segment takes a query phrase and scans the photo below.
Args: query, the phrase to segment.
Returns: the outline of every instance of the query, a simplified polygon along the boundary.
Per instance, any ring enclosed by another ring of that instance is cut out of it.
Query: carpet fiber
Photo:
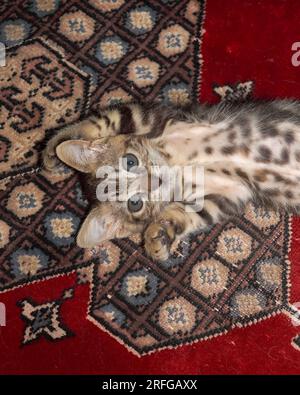
[[[297,35],[288,21],[300,12],[299,6],[295,1],[283,2],[276,8],[270,0],[262,3],[253,0],[243,4],[235,0],[226,5],[219,0],[199,1],[64,1],[48,2],[36,0],[1,5],[0,40],[7,45],[7,66],[0,70],[1,129],[0,134],[1,203],[0,212],[0,301],[6,305],[7,324],[0,332],[7,358],[0,362],[0,372],[121,373],[290,373],[300,371],[298,328],[283,315],[273,316],[283,312],[297,317],[298,311],[290,302],[296,302],[300,292],[296,260],[292,259],[291,268],[287,257],[291,232],[289,217],[249,205],[243,216],[231,218],[226,224],[216,226],[208,231],[192,235],[179,245],[173,256],[162,265],[146,258],[138,235],[126,240],[118,240],[84,251],[75,246],[74,237],[87,208],[77,175],[67,170],[59,174],[49,174],[39,169],[39,155],[47,139],[60,127],[84,117],[90,110],[111,102],[135,99],[159,99],[176,102],[197,98],[201,84],[201,100],[242,100],[251,94],[258,97],[293,96],[300,79],[290,61],[290,48]],[[114,337],[138,356],[164,348],[173,348],[186,343],[194,343],[177,350],[164,351],[138,360],[109,336]],[[285,42],[278,37],[275,46],[270,36],[273,30],[284,31]],[[264,29],[265,35],[253,45],[253,34]],[[291,256],[298,257],[297,240],[293,238]],[[227,335],[200,343],[195,343],[229,331]],[[233,329],[266,320],[250,328]],[[290,292],[290,282],[298,287]]]

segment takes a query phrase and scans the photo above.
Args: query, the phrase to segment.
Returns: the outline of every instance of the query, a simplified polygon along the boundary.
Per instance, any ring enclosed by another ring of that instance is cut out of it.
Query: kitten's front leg
[[[175,234],[173,226],[169,224],[165,223],[166,224],[158,223],[152,223],[147,228],[144,236],[145,240],[145,248],[148,255],[153,259],[159,261],[163,261],[168,259],[170,252],[171,246],[175,239]]]
[[[222,165],[216,164],[205,170],[205,178],[203,202],[202,210],[196,211],[185,210],[186,206],[180,203],[171,203],[166,208],[154,222],[147,227],[145,234],[145,247],[148,254],[155,260],[164,260],[168,258],[172,244],[181,237],[191,232],[209,227],[233,215],[241,213],[245,205],[252,197],[251,189],[245,181],[249,179],[248,175],[240,169],[231,168],[228,164],[224,175],[225,164]]]
[[[162,212],[155,222],[151,223],[147,228],[144,235],[145,247],[146,251],[151,258],[158,261],[163,261],[168,259],[173,243],[185,235],[203,226],[203,222],[200,216],[195,212],[187,212],[183,204],[177,203],[172,203]]]

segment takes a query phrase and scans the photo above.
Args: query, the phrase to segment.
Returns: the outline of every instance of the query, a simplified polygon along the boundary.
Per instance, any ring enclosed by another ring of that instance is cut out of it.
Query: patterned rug
[[[144,98],[158,98],[174,101],[187,101],[196,92],[198,63],[194,63],[195,38],[199,33],[200,16],[198,1],[169,2],[159,1],[150,2],[126,1],[114,1],[20,2],[12,7],[8,2],[1,15],[0,30],[0,39],[7,47],[6,67],[0,69],[0,93],[1,115],[0,152],[1,190],[0,227],[1,231],[0,286],[3,290],[90,264],[94,257],[75,246],[74,236],[86,211],[87,202],[83,199],[77,175],[66,169],[62,174],[51,174],[39,170],[39,157],[46,140],[61,127],[84,117],[90,109],[113,102]]]
[[[0,39],[7,47],[6,67],[0,68],[0,169],[1,173],[0,212],[0,297],[15,292],[16,288],[76,271],[76,280],[60,294],[36,301],[30,293],[17,301],[20,318],[25,323],[19,340],[22,345],[28,345],[44,337],[53,341],[71,337],[75,332],[63,321],[64,306],[75,297],[81,285],[90,284],[90,297],[87,318],[98,327],[108,332],[138,356],[160,349],[203,340],[227,332],[232,328],[245,326],[283,312],[300,318],[298,311],[289,303],[289,216],[249,205],[243,216],[231,218],[227,223],[190,236],[179,244],[173,256],[166,262],[159,264],[146,257],[138,235],[126,240],[115,240],[90,250],[82,250],[75,245],[74,238],[87,209],[87,202],[82,194],[78,176],[66,168],[61,174],[51,174],[40,169],[40,153],[48,138],[61,127],[84,117],[91,110],[108,103],[138,99],[157,99],[174,102],[196,99],[200,85],[202,28],[204,21],[205,2],[193,0],[157,0],[153,1],[119,0],[58,1],[33,0],[1,3]],[[244,100],[253,90],[253,81],[233,82],[229,85],[215,85],[210,89],[220,100]],[[294,347],[300,347],[300,336],[293,339]]]

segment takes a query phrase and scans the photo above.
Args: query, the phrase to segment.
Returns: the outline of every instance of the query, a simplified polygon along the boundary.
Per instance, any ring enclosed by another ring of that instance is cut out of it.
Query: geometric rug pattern
[[[225,224],[219,224],[204,232],[192,234],[179,243],[173,255],[164,263],[154,262],[146,256],[139,235],[127,239],[111,241],[92,249],[83,250],[75,245],[76,233],[87,211],[88,203],[82,191],[79,176],[66,167],[54,175],[40,168],[40,154],[48,139],[62,127],[82,119],[92,110],[98,112],[103,105],[133,100],[161,100],[178,103],[197,99],[201,73],[201,46],[206,1],[182,0],[126,1],[122,0],[56,1],[35,0],[28,2],[1,2],[0,41],[7,46],[7,65],[0,69],[0,175],[0,293],[11,291],[20,286],[77,271],[77,283],[55,299],[38,303],[29,296],[18,302],[20,317],[25,323],[22,344],[27,346],[43,337],[53,341],[73,336],[72,328],[64,325],[60,314],[66,299],[72,299],[79,284],[89,281],[91,289],[87,319],[108,332],[138,356],[168,347],[174,347],[219,335],[234,327],[248,325],[282,312],[299,317],[298,311],[289,305],[289,265],[287,258],[290,236],[290,216],[249,205],[243,216],[230,218]],[[246,98],[253,88],[253,81],[234,82],[230,85],[211,87],[221,100],[237,100]],[[298,337],[294,339],[294,347],[300,346]]]
[[[89,319],[112,334],[140,355],[159,349],[210,338],[226,332],[236,326],[246,326],[284,311],[300,316],[297,312],[291,311],[288,300],[289,290],[289,265],[286,260],[289,236],[289,220],[286,216],[249,205],[243,220],[239,217],[234,217],[224,225],[214,226],[210,231],[192,235],[179,245],[176,253],[168,261],[161,263],[153,262],[145,257],[142,250],[137,250],[136,245],[129,241],[121,241],[100,246],[97,253],[102,257],[101,261],[93,266],[92,288],[89,313]]]
[[[129,1],[88,1],[48,2],[39,1],[3,4],[0,19],[0,41],[6,45],[6,66],[0,69],[0,113],[1,117],[0,134],[0,234],[0,250],[0,290],[9,289],[22,284],[73,270],[78,266],[89,264],[91,260],[84,251],[75,245],[75,235],[86,212],[87,203],[82,196],[78,175],[66,168],[56,175],[39,169],[40,155],[48,138],[62,127],[84,118],[92,108],[97,111],[100,106],[121,101],[138,100],[143,98],[184,102],[191,99],[197,88],[198,63],[194,58],[194,47],[198,46],[197,36],[200,32],[200,16],[199,3],[193,0],[178,2],[155,1],[151,2]]]

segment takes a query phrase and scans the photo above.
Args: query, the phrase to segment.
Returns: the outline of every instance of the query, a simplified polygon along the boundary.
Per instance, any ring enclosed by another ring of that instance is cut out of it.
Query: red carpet
[[[291,346],[291,339],[300,332],[300,327],[293,326],[290,319],[282,314],[246,328],[235,329],[220,337],[171,350],[166,350],[140,358],[133,355],[109,335],[103,332],[85,318],[87,308],[89,288],[88,283],[75,287],[75,295],[64,292],[74,286],[75,274],[70,274],[34,284],[1,294],[1,302],[5,303],[7,310],[7,326],[0,329],[0,344],[1,350],[0,373],[49,373],[138,374],[300,374],[300,352]],[[254,96],[262,98],[287,97],[300,97],[300,68],[293,67],[291,63],[291,45],[300,38],[297,30],[300,13],[300,3],[295,0],[275,2],[271,0],[257,1],[237,1],[208,0],[207,4],[202,49],[203,58],[201,95],[201,101],[214,101],[218,97],[212,93],[212,85],[223,86],[248,81],[254,81]],[[57,301],[57,308],[61,307],[61,315],[63,322],[46,338],[41,337],[38,342],[30,340],[32,334],[28,331],[26,340],[32,344],[20,346],[24,335],[24,329],[30,321],[30,306],[34,307],[34,303],[45,303],[45,295],[47,300]],[[300,301],[300,219],[293,220],[293,235],[290,258],[292,264],[291,287],[292,302]],[[20,299],[23,307],[27,312],[23,317],[23,323],[20,319]],[[57,332],[65,338],[61,341],[51,341]]]

